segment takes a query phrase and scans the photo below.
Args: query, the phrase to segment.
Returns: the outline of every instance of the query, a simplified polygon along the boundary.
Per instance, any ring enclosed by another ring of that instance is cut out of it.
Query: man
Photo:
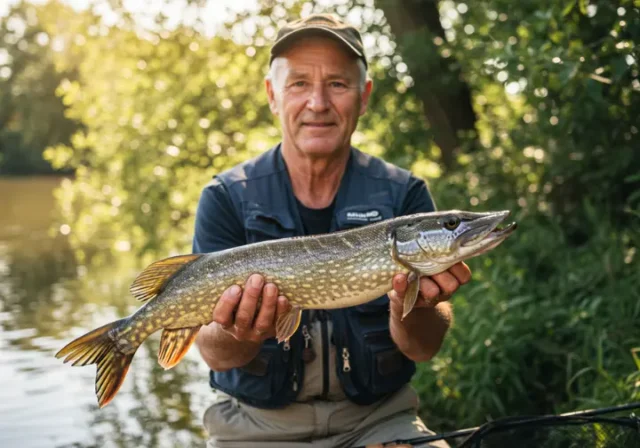
[[[210,436],[209,447],[320,447],[361,446],[428,435],[428,431],[416,415],[417,397],[408,384],[417,362],[429,360],[438,352],[452,317],[448,298],[472,276],[467,266],[460,262],[446,272],[421,280],[419,303],[406,319],[401,320],[403,295],[408,283],[404,274],[395,277],[391,293],[367,304],[340,310],[304,312],[300,328],[288,343],[277,344],[274,338],[276,318],[290,309],[285,297],[279,296],[277,287],[256,274],[250,276],[244,288],[233,286],[225,292],[213,310],[213,323],[202,328],[196,342],[203,358],[211,369],[210,382],[220,398],[205,413],[204,424]],[[340,230],[400,215],[435,210],[425,183],[406,171],[356,150],[349,144],[359,118],[366,110],[373,83],[366,76],[367,62],[358,31],[328,15],[315,15],[286,25],[279,32],[271,53],[270,70],[266,85],[271,110],[281,121],[282,143],[258,157],[217,176],[203,191],[197,212],[193,252],[205,253],[269,239]]]

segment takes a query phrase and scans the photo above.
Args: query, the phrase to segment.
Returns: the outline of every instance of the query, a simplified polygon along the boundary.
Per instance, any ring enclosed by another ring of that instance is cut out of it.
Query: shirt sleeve
[[[214,179],[211,183],[204,188],[200,197],[196,211],[194,235],[192,245],[192,253],[205,253],[218,251],[242,245],[246,243],[242,224],[235,211],[227,190],[222,183]]]
[[[425,181],[414,176],[411,176],[408,187],[407,194],[401,208],[401,215],[407,215],[417,213],[436,211],[435,203],[430,193],[427,185]]]

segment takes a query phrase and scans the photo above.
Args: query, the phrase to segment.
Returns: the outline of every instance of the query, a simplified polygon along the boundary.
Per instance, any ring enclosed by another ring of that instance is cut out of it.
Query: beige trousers
[[[283,409],[273,410],[261,409],[246,405],[227,395],[221,394],[218,400],[204,413],[204,426],[209,435],[206,448],[255,448],[259,447],[272,448],[326,448],[355,447],[379,444],[400,439],[409,439],[433,434],[416,414],[418,403],[417,395],[410,386],[406,386],[399,391],[386,399],[371,405],[361,406],[353,403],[348,400],[296,402]],[[444,448],[449,446],[444,442],[435,442],[428,446]]]

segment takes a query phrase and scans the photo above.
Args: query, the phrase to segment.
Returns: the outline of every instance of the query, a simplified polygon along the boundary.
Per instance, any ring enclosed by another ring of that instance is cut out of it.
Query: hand
[[[245,284],[244,290],[237,285],[233,285],[223,293],[213,311],[213,321],[217,323],[227,332],[234,336],[237,340],[258,343],[275,336],[275,324],[278,317],[288,312],[290,308],[288,301],[285,296],[278,296],[278,287],[272,283],[264,284],[264,278],[258,274],[252,274]],[[259,297],[263,298],[258,309]]]
[[[439,303],[448,300],[458,289],[462,285],[468,283],[471,279],[471,271],[465,263],[459,262],[443,272],[429,277],[421,277],[419,292],[414,308],[433,308]],[[393,290],[388,294],[392,311],[397,315],[402,316],[404,295],[408,286],[406,274],[397,274],[393,279]]]

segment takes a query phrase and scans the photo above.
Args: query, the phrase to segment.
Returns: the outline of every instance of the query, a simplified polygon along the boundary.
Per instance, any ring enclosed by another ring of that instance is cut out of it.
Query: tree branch
[[[440,55],[434,42],[436,36],[445,39],[445,33],[441,24],[436,0],[377,0],[377,5],[382,9],[394,35],[403,58],[407,64],[415,83],[415,89],[422,103],[424,114],[433,131],[435,143],[440,147],[442,154],[442,162],[446,170],[450,169],[455,161],[455,155],[460,146],[459,131],[475,131],[476,116],[472,106],[471,92],[453,58],[444,58]]]

